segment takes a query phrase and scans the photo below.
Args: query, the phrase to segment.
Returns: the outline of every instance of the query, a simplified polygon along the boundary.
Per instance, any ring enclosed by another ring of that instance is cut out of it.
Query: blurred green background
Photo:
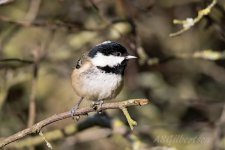
[[[181,29],[183,25],[174,25],[172,20],[177,19],[195,18],[199,11],[207,7],[213,1],[207,0],[117,0],[112,1],[96,0],[22,0],[0,1],[0,140],[27,127],[29,118],[30,101],[36,100],[35,123],[52,115],[71,109],[78,99],[72,89],[70,81],[70,75],[80,55],[103,41],[110,40],[116,41],[124,45],[130,53],[140,58],[134,61],[130,61],[125,74],[125,85],[117,100],[125,100],[135,98],[149,98],[151,102],[148,106],[128,108],[131,116],[138,122],[138,126],[131,132],[125,118],[120,110],[107,111],[110,117],[104,116],[110,121],[110,125],[99,125],[86,127],[92,115],[82,117],[78,122],[68,119],[53,124],[43,129],[43,134],[60,129],[67,133],[64,129],[72,127],[74,131],[54,139],[57,134],[50,136],[49,141],[55,149],[86,149],[95,150],[99,149],[138,150],[146,149],[161,150],[173,150],[177,149],[188,150],[203,150],[225,149],[224,127],[225,123],[225,110],[224,106],[225,94],[225,8],[225,0],[218,0],[210,13],[204,17],[189,30],[176,37],[169,37],[169,34]],[[45,143],[42,141],[33,145],[29,145],[30,141],[14,143],[5,149],[48,149]],[[91,102],[86,101],[81,106],[89,106]],[[39,137],[38,135],[31,135],[28,139]]]

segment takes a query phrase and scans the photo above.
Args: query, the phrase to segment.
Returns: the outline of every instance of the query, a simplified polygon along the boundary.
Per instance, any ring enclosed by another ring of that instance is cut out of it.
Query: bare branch
[[[210,150],[218,149],[222,148],[220,147],[220,143],[223,137],[221,135],[225,122],[225,104],[223,107],[222,113],[218,121],[216,122],[215,127],[212,133],[212,138]]]
[[[186,18],[186,20],[180,20],[174,19],[173,22],[175,24],[179,24],[183,26],[184,27],[180,30],[174,33],[172,33],[168,36],[173,37],[174,37],[179,35],[188,30],[197,23],[200,22],[200,21],[204,16],[209,15],[209,14],[214,6],[216,5],[217,1],[218,0],[213,0],[211,4],[206,7],[206,8],[199,11],[198,12],[198,16],[195,18]]]
[[[31,60],[25,60],[17,58],[7,58],[5,59],[0,59],[0,63],[3,62],[17,62],[29,64],[31,64],[35,63]]]
[[[40,0],[31,0],[29,9],[25,17],[25,19],[27,22],[27,24],[31,24],[35,19],[39,11],[40,6],[42,1]]]
[[[36,92],[38,76],[39,66],[39,62],[41,57],[40,56],[40,50],[41,49],[37,48],[33,50],[34,60],[33,71],[33,75],[31,88],[31,92],[29,102],[29,112],[28,117],[29,115],[28,120],[28,127],[30,127],[35,123],[36,113]]]
[[[48,142],[56,141],[71,136],[75,136],[80,140],[76,141],[73,142],[77,143],[82,142],[86,142],[92,140],[97,140],[101,138],[106,138],[115,134],[118,135],[118,134],[124,137],[130,143],[133,148],[135,147],[141,149],[142,149],[146,146],[135,134],[135,133],[130,130],[129,129],[124,122],[117,118],[112,118],[110,117],[105,113],[100,114],[96,113],[96,114],[76,124],[72,123],[62,128],[53,130],[52,131],[48,131],[44,133],[44,136]],[[36,146],[44,143],[43,137],[42,137],[38,135],[34,136],[29,137],[13,143],[7,146],[7,148],[12,149],[21,149],[32,146]],[[87,133],[85,134],[91,135],[89,136],[85,136],[85,138],[79,138],[84,130],[90,129],[91,128],[93,129],[85,132]],[[96,127],[97,126],[102,128],[95,129],[92,127]],[[97,133],[97,135],[92,137],[93,133]],[[76,133],[81,133],[80,135]]]
[[[0,148],[2,148],[7,145],[24,137],[33,133],[39,133],[42,128],[46,126],[55,122],[69,118],[71,118],[71,114],[69,110],[68,112],[64,112],[59,114],[54,115],[35,124],[29,128],[23,130],[15,134],[4,139],[0,142]],[[132,100],[128,100],[119,102],[106,103],[101,106],[98,111],[110,109],[118,109],[126,107],[135,106],[141,105],[139,106],[145,105],[149,103],[149,100],[145,99],[130,99]],[[82,108],[78,109],[74,115],[76,116],[85,115],[91,112],[95,112],[96,111],[94,108],[90,107],[84,107],[86,108]]]
[[[3,58],[1,59],[0,60],[0,71],[1,69],[14,68],[12,69],[17,68],[24,67],[30,65],[34,63],[32,60],[27,60],[16,58]]]

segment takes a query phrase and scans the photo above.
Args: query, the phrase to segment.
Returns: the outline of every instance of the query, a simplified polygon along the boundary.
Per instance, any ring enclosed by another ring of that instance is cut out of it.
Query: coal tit
[[[76,66],[72,73],[71,77],[72,81],[72,86],[77,95],[81,97],[81,98],[75,106],[71,111],[72,116],[78,108],[81,102],[84,98],[90,100],[98,102],[101,104],[105,100],[113,99],[118,95],[122,88],[123,84],[123,79],[124,71],[126,67],[128,60],[137,57],[129,55],[125,47],[120,44],[116,42],[110,41],[105,41],[91,49],[88,53],[83,54],[77,62]]]

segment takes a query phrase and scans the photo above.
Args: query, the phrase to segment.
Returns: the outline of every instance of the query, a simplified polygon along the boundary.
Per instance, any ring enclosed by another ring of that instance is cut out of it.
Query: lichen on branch
[[[213,0],[207,7],[203,9],[198,11],[198,13],[197,17],[193,18],[187,18],[184,20],[179,20],[175,19],[173,20],[173,24],[178,24],[182,25],[183,28],[180,30],[174,33],[172,33],[168,36],[173,37],[174,37],[179,35],[188,30],[202,19],[204,16],[209,15],[213,7],[216,5],[217,1],[218,0]]]

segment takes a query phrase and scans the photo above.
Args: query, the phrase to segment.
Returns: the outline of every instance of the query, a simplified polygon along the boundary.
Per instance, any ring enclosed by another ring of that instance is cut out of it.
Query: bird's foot
[[[76,111],[77,111],[83,99],[83,97],[80,98],[80,100],[76,104],[70,111],[71,116],[73,119],[76,119],[78,121],[80,119],[80,116],[79,115],[76,115]],[[76,116],[76,117],[75,116]],[[75,117],[75,118],[74,117]]]
[[[102,112],[102,106],[104,102],[103,100],[97,100],[99,101],[94,101],[92,104],[92,108],[97,111],[97,112],[101,114]]]
[[[76,105],[70,110],[70,114],[72,118],[77,120],[77,122],[80,118],[79,114],[78,116],[74,116],[76,115],[76,111],[77,111],[79,107]]]

